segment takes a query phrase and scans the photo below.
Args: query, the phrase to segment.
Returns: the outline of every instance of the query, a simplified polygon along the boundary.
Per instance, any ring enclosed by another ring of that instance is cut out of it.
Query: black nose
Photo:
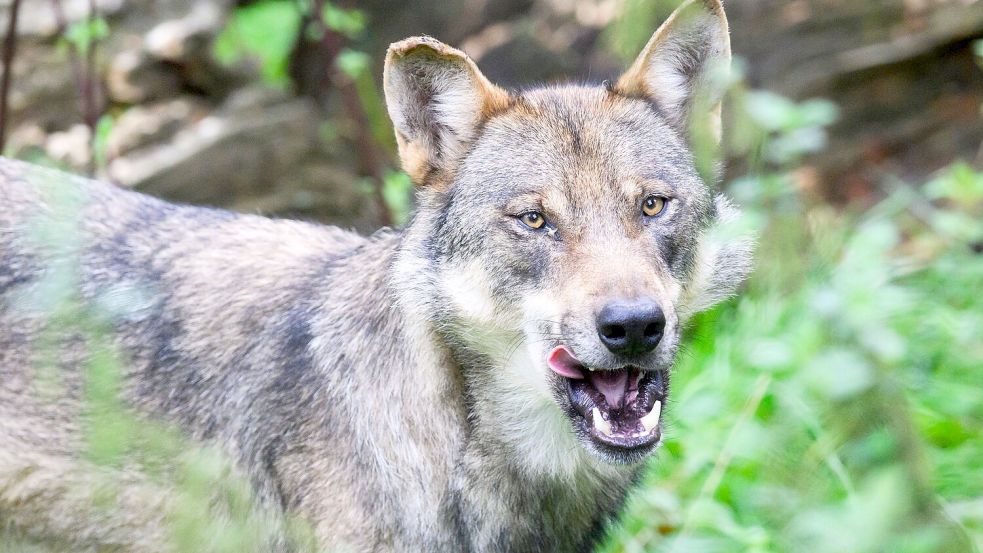
[[[611,352],[621,355],[638,355],[646,353],[654,349],[662,338],[665,326],[665,319],[663,311],[653,300],[635,300],[633,301],[615,301],[607,304],[599,313],[596,320],[600,340]]]

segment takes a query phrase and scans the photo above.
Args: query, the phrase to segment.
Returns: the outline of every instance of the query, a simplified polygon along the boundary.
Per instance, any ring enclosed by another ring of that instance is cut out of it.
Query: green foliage
[[[93,18],[87,18],[70,24],[65,31],[63,40],[77,51],[81,57],[85,57],[93,46],[98,42],[108,36],[109,32],[109,27],[107,22],[104,18],[98,17]]]
[[[259,63],[262,77],[268,84],[282,88],[289,84],[288,66],[289,56],[297,38],[302,17],[301,8],[295,0],[263,0],[235,9],[225,28],[216,39],[214,46],[214,54],[219,61],[228,64],[236,63],[245,58],[256,59]]]
[[[674,376],[666,444],[619,526],[612,531],[603,551],[913,552],[970,551],[983,545],[983,479],[979,478],[983,447],[983,301],[983,257],[970,246],[980,239],[983,174],[962,163],[941,172],[920,191],[897,183],[893,195],[860,217],[842,214],[823,204],[812,205],[797,193],[792,170],[800,157],[823,146],[823,127],[835,120],[836,108],[821,100],[797,104],[770,93],[737,90],[730,104],[742,126],[731,146],[751,155],[751,173],[730,184],[730,191],[747,210],[747,223],[759,229],[758,267],[741,298],[696,318]]]
[[[105,170],[109,162],[107,154],[109,137],[116,123],[116,118],[111,114],[107,113],[100,117],[96,124],[95,131],[92,141],[92,149],[95,166],[98,170]]]
[[[326,2],[322,10],[321,20],[327,28],[342,34],[350,38],[357,38],[363,34],[366,24],[366,18],[363,11],[352,9],[346,9],[340,8],[329,2]]]
[[[371,57],[365,53],[345,48],[339,55],[336,61],[337,67],[347,78],[351,79],[368,122],[374,140],[384,151],[391,151],[395,149],[394,134],[386,110],[384,101],[379,92],[371,71]]]
[[[263,79],[270,85],[284,87],[289,84],[288,64],[290,54],[295,43],[305,14],[311,14],[317,5],[309,0],[264,0],[236,8],[226,27],[216,40],[214,48],[215,57],[225,64],[237,63],[245,58],[258,59]],[[350,81],[355,90],[373,141],[383,153],[395,151],[393,133],[378,86],[371,71],[372,60],[367,53],[344,47],[334,61],[339,74]],[[362,10],[341,8],[330,2],[323,2],[319,20],[315,18],[303,31],[308,40],[321,40],[326,28],[348,39],[360,39],[366,30],[367,18]],[[393,221],[398,223],[406,220],[412,187],[403,187],[401,178],[388,175],[383,182],[376,182],[361,188],[369,195],[376,195],[375,187],[382,187],[381,191]],[[326,135],[335,136],[337,127],[329,121],[321,129],[331,131]]]
[[[217,59],[226,64],[236,63],[245,58],[258,60],[263,79],[269,84],[280,87],[289,84],[288,66],[290,53],[297,40],[304,14],[312,9],[310,2],[293,0],[263,0],[237,8],[215,43],[214,52]],[[329,2],[325,2],[322,9],[321,20],[325,27],[349,38],[358,38],[365,32],[366,18],[361,10],[340,8]],[[313,27],[306,30],[319,36],[323,29]]]
[[[400,226],[404,225],[408,220],[410,214],[413,185],[412,181],[406,173],[401,171],[391,171],[385,175],[383,183],[382,193],[386,204],[392,214],[394,224]]]

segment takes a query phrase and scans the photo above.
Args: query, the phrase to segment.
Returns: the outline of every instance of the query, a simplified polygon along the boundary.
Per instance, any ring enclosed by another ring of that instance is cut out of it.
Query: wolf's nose
[[[602,343],[613,353],[628,356],[644,354],[654,349],[662,338],[666,322],[663,310],[652,300],[635,300],[633,301],[617,301],[609,303],[598,314],[596,321],[599,336]]]

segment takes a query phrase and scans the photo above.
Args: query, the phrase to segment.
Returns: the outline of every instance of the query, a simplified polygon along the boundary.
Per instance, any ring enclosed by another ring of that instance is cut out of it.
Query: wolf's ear
[[[721,132],[721,91],[708,90],[707,71],[716,68],[729,67],[731,56],[728,23],[720,0],[687,0],[672,14],[654,34],[631,66],[617,81],[616,89],[624,94],[651,97],[663,109],[671,124],[687,137],[690,133],[694,116],[709,117],[705,124],[711,137],[719,144]],[[693,113],[696,108],[702,113]]]
[[[386,58],[384,73],[384,87],[389,115],[394,125],[400,155],[404,168],[416,184],[422,184],[426,175],[433,169],[444,169],[459,158],[482,121],[495,112],[508,107],[509,94],[486,79],[467,55],[432,38],[424,36],[405,39],[390,46]]]

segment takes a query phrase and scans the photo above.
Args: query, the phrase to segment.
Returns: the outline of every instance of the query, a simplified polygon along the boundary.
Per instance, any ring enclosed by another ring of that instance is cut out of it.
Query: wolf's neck
[[[567,420],[551,398],[535,395],[520,379],[535,368],[513,356],[501,365],[483,367],[472,365],[463,369],[481,373],[465,377],[471,408],[467,419],[472,422],[454,485],[459,492],[460,510],[470,522],[469,534],[474,549],[480,551],[585,550],[600,539],[606,522],[620,510],[627,492],[636,478],[639,468],[606,465],[591,457],[577,441]]]

